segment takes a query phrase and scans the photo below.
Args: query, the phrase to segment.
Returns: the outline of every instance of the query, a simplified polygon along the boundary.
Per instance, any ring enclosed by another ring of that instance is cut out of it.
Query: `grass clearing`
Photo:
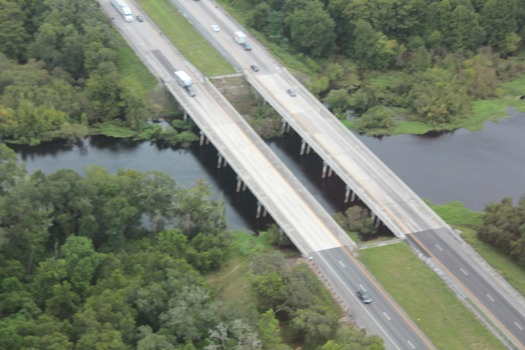
[[[249,291],[249,281],[250,265],[252,257],[256,254],[272,249],[270,245],[266,240],[264,235],[255,236],[245,232],[238,231],[233,233],[234,240],[230,248],[230,256],[228,260],[219,271],[216,271],[205,276],[206,281],[214,290],[218,299],[225,301],[230,301],[237,302],[240,308],[246,308],[253,307],[254,302]]]
[[[201,72],[207,76],[215,76],[235,73],[233,68],[218,52],[186,19],[168,0],[139,0],[138,2],[145,13],[154,20],[155,23],[185,57],[189,61]]]
[[[430,339],[437,348],[442,349],[482,350],[495,349],[505,349],[502,343],[478,322],[474,315],[460,302],[442,280],[414,255],[406,244],[395,244],[387,246],[372,248],[360,251],[360,259],[377,279],[389,292],[406,312]]]
[[[453,226],[469,227],[476,228],[481,226],[483,222],[482,219],[483,213],[481,212],[473,211],[465,207],[463,203],[458,201],[449,202],[442,205],[433,204],[428,201],[425,201],[441,218],[449,224]]]
[[[103,123],[97,127],[90,130],[92,134],[99,134],[111,137],[118,138],[127,138],[135,136],[136,132],[128,128],[121,127],[113,124],[107,123]]]
[[[157,79],[155,77],[142,62],[135,53],[120,36],[117,36],[119,43],[119,48],[117,51],[117,64],[119,72],[128,81],[136,87],[141,90],[141,94],[145,96],[152,90],[153,90],[158,83]]]

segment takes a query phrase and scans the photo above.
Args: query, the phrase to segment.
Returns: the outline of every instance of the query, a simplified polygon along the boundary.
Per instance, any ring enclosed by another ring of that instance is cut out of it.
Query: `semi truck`
[[[111,0],[111,3],[122,16],[125,20],[127,22],[132,22],[133,18],[133,15],[129,6],[124,0]]]
[[[187,91],[190,96],[194,97],[196,94],[193,87],[193,83],[191,77],[185,72],[180,70],[174,72],[177,83]]]

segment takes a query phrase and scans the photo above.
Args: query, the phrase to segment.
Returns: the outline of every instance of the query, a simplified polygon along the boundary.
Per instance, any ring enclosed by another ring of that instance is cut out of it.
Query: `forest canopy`
[[[136,86],[119,72],[116,60],[120,40],[96,1],[76,0],[19,1],[13,0],[1,0],[2,8],[0,15],[0,134],[6,140],[14,140],[21,143],[37,144],[41,141],[57,138],[66,139],[77,139],[86,135],[90,126],[105,122],[110,122],[138,130],[142,127],[146,115],[145,97]]]
[[[499,85],[524,71],[524,65],[518,57],[524,47],[525,27],[525,0],[515,0],[289,0],[239,1],[229,0],[236,5],[249,2],[247,25],[262,33],[273,42],[314,60],[307,60],[315,76],[309,83],[311,90],[322,98],[339,117],[344,118],[351,109],[360,116],[354,125],[358,131],[376,130],[387,134],[399,120],[423,122],[435,130],[444,130],[456,127],[470,113],[473,100],[499,97]]]

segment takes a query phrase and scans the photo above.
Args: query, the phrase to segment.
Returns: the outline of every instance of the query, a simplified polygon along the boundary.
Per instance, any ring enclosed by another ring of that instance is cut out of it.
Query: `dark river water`
[[[482,210],[488,201],[497,201],[506,196],[518,199],[525,194],[525,117],[520,113],[497,124],[487,123],[483,131],[473,132],[461,130],[435,137],[406,135],[378,138],[359,136],[362,141],[420,196],[439,204],[451,201],[460,201],[473,210]],[[100,165],[113,172],[120,168],[143,171],[156,170],[170,174],[180,184],[186,187],[192,186],[199,179],[203,179],[208,183],[216,198],[225,200],[228,225],[230,229],[256,230],[266,227],[270,219],[255,218],[256,201],[249,192],[236,193],[236,176],[230,168],[217,169],[217,154],[212,146],[194,146],[188,150],[174,150],[170,148],[160,148],[149,142],[139,142],[98,136],[85,139],[81,145],[68,146],[55,142],[33,147],[23,146],[11,146],[30,172],[39,169],[48,174],[63,168],[71,169],[82,174],[84,167],[90,164]],[[297,176],[329,212],[334,213],[345,209],[343,201],[344,185],[337,177],[321,179],[321,161],[315,154],[299,157],[300,139],[295,135],[289,135],[269,144],[274,151]]]

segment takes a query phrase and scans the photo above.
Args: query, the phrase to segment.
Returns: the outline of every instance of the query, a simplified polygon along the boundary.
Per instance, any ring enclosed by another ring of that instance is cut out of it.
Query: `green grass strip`
[[[430,339],[438,349],[478,350],[499,349],[505,349],[502,343],[484,327],[475,317],[456,297],[440,278],[415,256],[406,245],[402,243],[360,251],[360,259],[377,279],[388,291],[411,318]]]
[[[144,12],[148,15],[184,56],[190,62],[201,72],[207,76],[215,76],[235,73],[233,68],[217,51],[186,19],[168,0],[139,0],[138,2]]]

